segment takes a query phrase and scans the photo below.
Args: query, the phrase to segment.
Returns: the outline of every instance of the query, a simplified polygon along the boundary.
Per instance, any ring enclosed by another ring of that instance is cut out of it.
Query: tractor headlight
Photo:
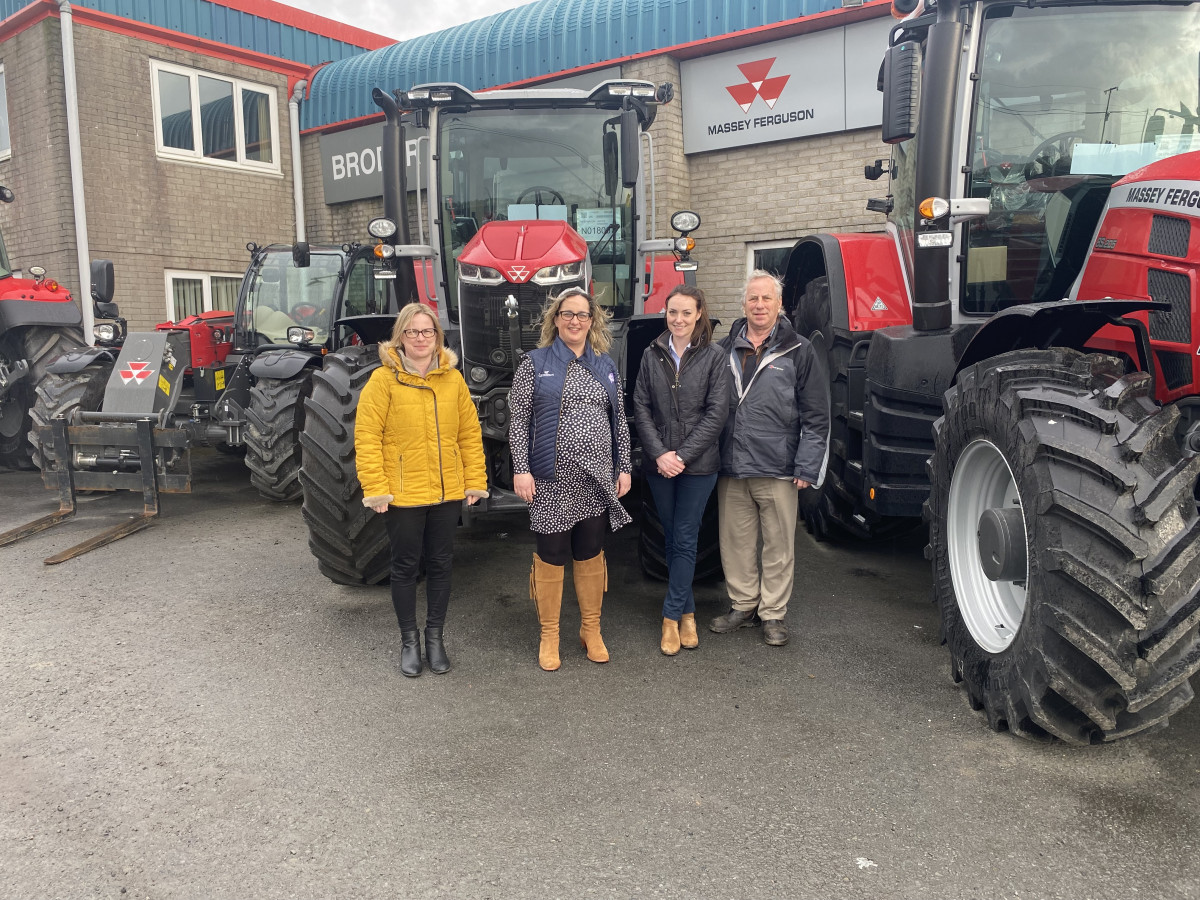
[[[681,210],[676,212],[671,216],[670,223],[673,229],[685,235],[686,235],[700,227],[701,221],[700,216],[695,212],[688,210]]]
[[[290,326],[287,330],[287,340],[291,343],[299,345],[306,345],[311,343],[315,337],[315,333],[314,329],[298,326]]]
[[[469,374],[472,381],[479,383],[486,381],[487,377],[487,370],[480,366],[474,366],[469,369]]]
[[[115,340],[116,336],[116,327],[111,323],[97,324],[93,326],[93,333],[96,340],[103,342],[111,342]]]
[[[468,283],[476,284],[495,285],[503,283],[504,279],[500,272],[490,267],[475,265],[459,262],[459,272],[461,280]]]
[[[368,224],[367,230],[370,235],[378,239],[384,239],[396,234],[398,227],[394,221],[385,217],[379,217],[371,220]]]
[[[375,246],[374,251],[375,256],[382,259],[387,259],[392,258],[395,254],[395,249],[392,245],[380,243]]]
[[[539,270],[532,277],[533,282],[540,285],[557,284],[565,282],[578,280],[583,274],[583,261],[545,267]]]

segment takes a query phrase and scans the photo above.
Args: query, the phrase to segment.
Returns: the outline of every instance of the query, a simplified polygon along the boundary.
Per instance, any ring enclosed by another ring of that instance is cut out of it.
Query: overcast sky
[[[441,30],[531,2],[531,0],[282,0],[288,5],[340,21],[371,32],[402,40]]]

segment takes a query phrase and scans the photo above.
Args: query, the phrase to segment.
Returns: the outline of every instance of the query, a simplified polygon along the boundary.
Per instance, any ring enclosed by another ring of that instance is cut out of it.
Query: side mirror
[[[619,143],[616,131],[606,131],[602,137],[602,154],[604,185],[604,193],[610,198],[616,195],[618,176]]]
[[[116,304],[111,302],[114,292],[114,266],[111,260],[103,259],[91,260],[90,271],[90,296],[93,301],[96,317],[113,318],[117,315],[116,310]],[[101,305],[112,308],[112,312],[103,312],[99,309]]]
[[[306,242],[298,242],[293,245],[292,252],[293,265],[298,268],[306,268],[310,266],[311,260],[309,244]]]
[[[1158,114],[1150,116],[1147,120],[1144,130],[1142,143],[1156,143],[1158,139],[1163,135],[1165,127],[1165,117]]]
[[[882,138],[884,143],[895,144],[911,139],[916,133],[921,86],[921,68],[922,58],[921,47],[917,42],[910,40],[893,46],[886,52],[883,63],[883,105]]]
[[[634,188],[638,181],[641,151],[639,116],[634,108],[622,110],[620,117],[621,164],[621,177],[622,185],[627,188]]]

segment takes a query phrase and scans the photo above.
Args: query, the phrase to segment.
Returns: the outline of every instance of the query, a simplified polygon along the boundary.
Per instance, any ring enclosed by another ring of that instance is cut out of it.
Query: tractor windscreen
[[[1200,148],[1200,11],[1196,7],[1140,4],[1120,7],[992,7],[985,18],[979,54],[969,156],[968,196],[991,198],[991,215],[969,223],[962,272],[962,312],[985,315],[1018,303],[1058,301],[1066,297],[1084,259],[1111,185],[1120,177],[1155,160]]]
[[[257,344],[287,344],[287,328],[296,325],[312,328],[315,332],[314,344],[324,344],[328,338],[331,325],[342,258],[338,253],[311,253],[310,265],[302,268],[295,266],[290,246],[278,249],[270,249],[263,253],[247,274],[244,286],[245,300],[240,312],[238,327],[240,333],[254,336]]]
[[[487,221],[555,220],[567,222],[587,243],[597,299],[619,316],[631,315],[634,301],[632,279],[633,242],[632,191],[622,187],[617,173],[616,138],[609,136],[608,172],[606,178],[605,133],[614,134],[613,112],[587,108],[481,109],[443,114],[441,119],[440,200],[443,251],[447,271],[452,318],[457,320],[458,285],[456,261],[464,246]]]

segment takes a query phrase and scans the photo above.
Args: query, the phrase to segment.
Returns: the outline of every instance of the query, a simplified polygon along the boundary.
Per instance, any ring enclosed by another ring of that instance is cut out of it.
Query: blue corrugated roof
[[[448,29],[379,49],[323,67],[314,77],[309,100],[301,106],[301,127],[307,129],[379,113],[370,96],[374,86],[393,91],[428,82],[458,82],[473,91],[803,17],[842,7],[842,0],[538,0],[533,3]]]
[[[73,5],[245,49],[309,65],[331,60],[342,60],[364,52],[364,47],[263,17],[240,11],[209,0],[81,0],[74,0]],[[30,5],[29,0],[0,0],[0,21]]]

